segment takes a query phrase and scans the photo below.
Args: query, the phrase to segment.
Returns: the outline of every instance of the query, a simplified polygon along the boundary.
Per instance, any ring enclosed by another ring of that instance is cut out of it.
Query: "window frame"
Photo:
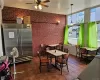
[[[77,11],[76,12],[72,13],[72,16],[73,14],[84,11],[84,24],[88,22],[86,22],[87,21],[86,18],[85,18],[87,15],[86,15],[86,9],[89,9],[89,12],[88,14],[90,18],[91,15],[90,14],[91,14],[91,11],[90,11],[92,8],[97,8],[97,7],[100,7],[100,5],[96,5],[96,6],[88,7],[88,8],[84,8],[84,9]],[[68,25],[69,27],[79,26],[80,24],[78,23],[78,24],[74,24],[74,25]],[[66,23],[68,24],[68,16],[71,15],[71,14],[67,14],[67,18],[66,19],[67,19],[67,22]],[[78,40],[78,38],[70,38],[70,39],[73,39],[73,40]],[[96,21],[97,24],[100,24],[100,20],[99,21]],[[99,44],[100,40],[97,40]],[[91,22],[94,22],[94,21],[91,21]],[[99,47],[100,45],[98,44]],[[88,21],[90,21],[90,19]],[[69,38],[68,39],[69,39]]]
[[[84,14],[84,21],[80,23],[84,23],[85,19],[85,11],[83,10],[79,11],[71,14],[74,15],[75,13],[77,18],[77,14],[81,12],[83,12]],[[78,25],[81,24],[77,22],[73,24],[73,25],[68,24],[68,17],[72,15],[70,14],[68,14],[67,17],[67,22],[68,26]],[[77,19],[75,20],[77,21]]]

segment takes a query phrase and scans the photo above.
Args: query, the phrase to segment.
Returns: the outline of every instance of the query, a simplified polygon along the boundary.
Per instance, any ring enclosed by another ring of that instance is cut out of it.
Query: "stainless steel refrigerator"
[[[5,54],[10,57],[11,57],[10,53],[13,47],[16,47],[17,48],[19,53],[19,57],[16,59],[16,63],[23,62],[23,61],[27,61],[31,60],[33,55],[31,54],[33,54],[32,51],[33,53],[32,48],[32,32],[31,25],[19,24],[4,24],[2,25],[3,31],[4,42]]]

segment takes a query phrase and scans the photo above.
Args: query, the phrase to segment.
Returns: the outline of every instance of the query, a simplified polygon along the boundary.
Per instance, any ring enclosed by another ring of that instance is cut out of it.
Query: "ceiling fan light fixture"
[[[40,10],[42,10],[42,6],[40,5],[38,6]]]
[[[70,26],[73,26],[75,24],[71,23],[70,22]]]
[[[42,7],[49,7],[49,6],[45,4],[51,1],[49,0],[35,0],[31,3],[30,2],[25,4],[29,4],[34,4],[35,2],[36,6],[34,6],[36,10],[37,9],[42,10]]]
[[[36,10],[38,7],[38,6],[34,6]]]
[[[74,24],[71,18],[71,22],[70,25],[73,26]]]
[[[73,4],[69,4],[71,5],[71,25],[70,23],[71,27],[73,25],[72,16],[72,8]]]

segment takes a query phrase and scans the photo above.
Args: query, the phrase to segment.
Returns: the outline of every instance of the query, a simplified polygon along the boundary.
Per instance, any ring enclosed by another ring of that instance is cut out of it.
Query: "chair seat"
[[[49,62],[49,59],[44,59],[46,58],[42,59],[41,60],[42,63],[45,63]]]
[[[93,56],[97,56],[94,54],[81,54],[84,56],[90,57]]]
[[[61,64],[66,64],[66,60],[61,58],[59,58],[58,57],[57,62]]]

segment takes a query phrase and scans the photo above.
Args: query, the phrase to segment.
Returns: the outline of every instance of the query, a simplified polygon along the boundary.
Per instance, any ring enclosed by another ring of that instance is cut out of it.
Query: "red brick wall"
[[[63,35],[64,27],[66,23],[66,16],[64,15],[55,14],[42,12],[38,11],[29,10],[25,9],[14,8],[10,7],[4,7],[3,12],[3,22],[6,23],[15,23],[16,21],[16,17],[31,16],[32,32],[32,37],[33,45],[32,43],[33,47],[33,53],[35,54],[38,49],[39,45],[42,44],[53,44],[63,42]],[[60,20],[60,24],[56,25],[58,24],[54,24],[58,21],[56,20]]]

